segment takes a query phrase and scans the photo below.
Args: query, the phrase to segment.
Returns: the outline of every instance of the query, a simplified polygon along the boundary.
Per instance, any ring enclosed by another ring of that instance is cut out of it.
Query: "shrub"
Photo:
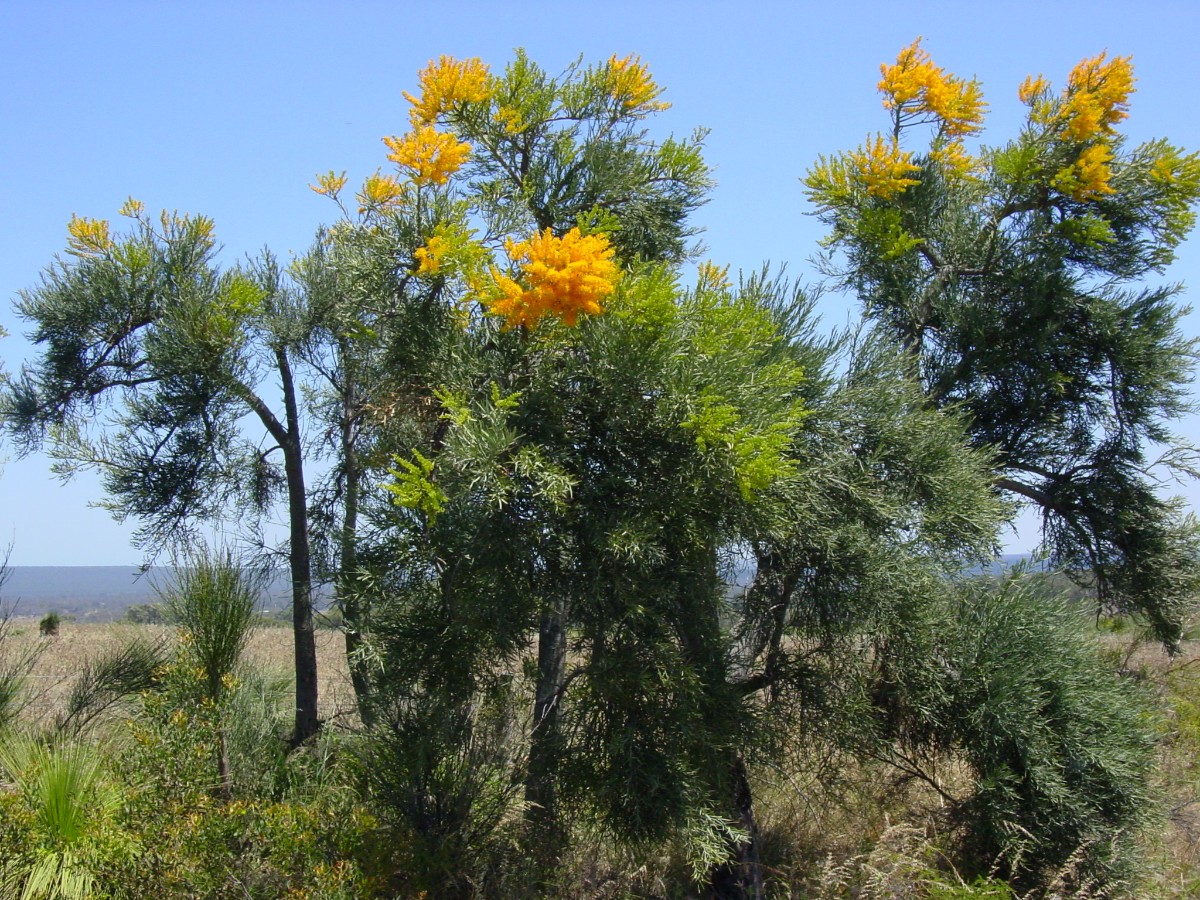
[[[251,677],[231,683],[221,709],[204,697],[205,681],[195,667],[180,658],[161,670],[163,690],[145,696],[142,714],[129,723],[132,740],[120,763],[128,785],[122,823],[132,841],[149,852],[112,858],[103,878],[114,895],[136,900],[180,896],[257,898],[307,897],[313,900],[345,900],[378,896],[390,851],[378,841],[378,824],[346,787],[350,777],[338,767],[343,757],[328,748],[317,773],[308,747],[288,758],[282,751],[282,739],[271,730],[284,724],[273,709],[278,687]],[[215,791],[211,761],[223,730],[229,736],[232,798]],[[263,742],[263,759],[252,759],[250,743],[257,738]],[[240,722],[243,716],[261,721]]]
[[[1112,889],[1128,879],[1138,858],[1137,841],[1153,810],[1149,778],[1155,764],[1154,704],[1142,687],[1107,667],[1078,610],[1027,580],[1016,577],[999,586],[972,582],[962,587],[957,613],[935,640],[932,664],[945,672],[937,687],[911,699],[926,706],[933,729],[956,748],[975,776],[974,794],[958,810],[967,830],[967,857],[979,861],[994,860],[1020,883],[1043,883],[1069,868],[1076,883]]]
[[[121,856],[125,848],[111,824],[121,796],[103,775],[99,755],[89,747],[76,743],[46,744],[22,738],[0,746],[0,766],[16,786],[20,801],[9,799],[25,832],[19,845],[0,847],[6,859],[0,871],[0,896],[73,900],[91,897],[98,881],[97,874],[106,860]]]
[[[136,636],[86,661],[70,692],[65,709],[56,716],[55,727],[60,732],[80,732],[121,701],[159,686],[159,672],[167,661],[166,644],[161,640],[153,640]]]
[[[44,637],[56,637],[59,633],[61,622],[61,616],[55,612],[48,612],[39,622],[39,633]]]
[[[374,728],[364,745],[361,762],[362,779],[374,810],[396,840],[407,896],[424,892],[446,898],[482,896],[527,896],[531,891],[513,889],[513,884],[533,875],[517,846],[523,809],[521,783],[523,742],[515,735],[513,697],[501,687],[491,696],[478,696],[469,704],[453,705],[428,697],[396,705]]]
[[[218,719],[227,693],[233,683],[233,671],[240,658],[254,623],[265,573],[245,566],[228,550],[214,552],[204,549],[175,560],[176,582],[162,592],[168,610],[181,629],[181,653],[201,674],[204,700],[213,706]],[[216,728],[216,757],[221,789],[227,799],[231,797],[232,787],[224,728]]]

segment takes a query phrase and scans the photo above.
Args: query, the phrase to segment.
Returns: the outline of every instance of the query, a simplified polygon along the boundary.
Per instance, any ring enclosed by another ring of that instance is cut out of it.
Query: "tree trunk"
[[[217,747],[216,751],[219,780],[219,794],[222,800],[228,802],[232,800],[232,781],[230,769],[227,741],[224,728],[224,723],[219,723],[217,730]]]
[[[525,797],[528,807],[526,818],[532,828],[533,849],[543,863],[553,863],[561,852],[564,838],[558,819],[555,768],[557,747],[560,737],[560,705],[565,675],[567,642],[565,602],[557,600],[543,615],[539,626],[538,671]]]
[[[299,415],[294,382],[285,350],[278,350],[276,355],[286,409],[286,437],[280,441],[284,457],[289,509],[289,562],[292,590],[296,693],[295,723],[291,743],[297,747],[319,731],[317,665],[312,598],[311,556]]]
[[[375,718],[370,702],[370,684],[366,666],[358,652],[363,645],[364,611],[350,583],[357,565],[357,528],[361,483],[361,471],[355,445],[356,402],[348,360],[346,382],[342,394],[343,403],[340,441],[344,469],[345,489],[344,510],[339,549],[338,604],[342,614],[348,667],[361,723],[370,726]],[[342,355],[347,361],[349,355],[343,348]]]
[[[765,896],[758,850],[758,830],[752,807],[752,795],[744,761],[740,754],[735,754],[732,761],[731,776],[732,802],[734,817],[747,836],[745,840],[730,844],[730,860],[710,869],[708,900],[761,900]]]

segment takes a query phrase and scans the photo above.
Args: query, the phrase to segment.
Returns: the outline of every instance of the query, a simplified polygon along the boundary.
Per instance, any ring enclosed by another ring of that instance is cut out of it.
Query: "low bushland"
[[[251,652],[224,673],[220,695],[190,653],[187,632],[169,644],[162,629],[69,624],[59,641],[89,632],[91,659],[56,692],[58,707],[51,715],[26,709],[5,730],[0,797],[0,854],[5,860],[0,896],[123,897],[692,897],[705,879],[704,859],[725,849],[703,845],[705,830],[681,828],[662,841],[623,842],[585,805],[569,809],[571,838],[550,874],[527,858],[527,804],[520,789],[528,743],[515,705],[519,690],[496,691],[454,711],[408,705],[366,730],[344,714],[309,745],[289,747],[290,683]],[[1028,630],[1020,670],[996,662],[1014,631],[1011,611],[975,605],[939,663],[974,671],[970,684],[994,696],[925,695],[912,683],[889,701],[890,718],[843,728],[821,718],[787,736],[787,752],[748,760],[758,816],[757,844],[767,897],[948,898],[1188,897],[1200,888],[1200,859],[1194,849],[1200,824],[1200,657],[1191,641],[1174,660],[1139,639],[1136,627],[1105,624],[1075,642],[1042,647]],[[2,648],[5,660],[31,660],[42,638],[32,622],[8,622]],[[931,751],[907,742],[923,717],[944,714],[956,721],[954,738]],[[1129,830],[1097,841],[1086,826],[1098,816],[1119,817],[1121,802],[1138,807]],[[1028,727],[1015,709],[993,723],[985,719],[1006,703],[1057,710]],[[1087,713],[1103,734],[1074,733],[1079,704],[1105,704]],[[1068,608],[1050,605],[1041,615],[1079,633],[1079,621]],[[1113,734],[1123,729],[1158,739],[1145,746]],[[10,689],[18,710],[29,683]],[[1087,675],[1064,679],[1053,674],[1064,666]],[[258,632],[249,643],[266,659]],[[1120,717],[1141,708],[1142,723]]]

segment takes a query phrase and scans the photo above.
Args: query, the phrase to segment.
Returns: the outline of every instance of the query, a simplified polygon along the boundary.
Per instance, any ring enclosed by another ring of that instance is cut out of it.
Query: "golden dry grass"
[[[175,630],[167,626],[120,623],[97,624],[63,621],[57,637],[40,636],[37,618],[15,618],[10,621],[9,639],[0,652],[16,655],[31,650],[37,651],[37,659],[27,679],[29,702],[25,709],[25,716],[29,722],[46,722],[62,709],[74,681],[88,660],[95,659],[104,651],[136,636],[171,639]],[[343,634],[334,630],[319,630],[316,635],[318,657],[320,712],[322,719],[337,723],[352,723],[354,719],[354,699],[345,657]],[[291,629],[284,627],[261,627],[253,630],[244,659],[246,665],[269,676],[288,677],[292,671],[293,642]]]

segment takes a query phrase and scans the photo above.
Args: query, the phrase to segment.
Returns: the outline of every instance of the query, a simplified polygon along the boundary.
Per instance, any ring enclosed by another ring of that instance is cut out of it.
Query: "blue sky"
[[[407,106],[400,92],[414,89],[417,71],[438,55],[477,56],[499,69],[519,46],[552,72],[581,55],[590,62],[635,52],[649,65],[673,107],[652,125],[661,135],[711,128],[706,155],[720,184],[697,216],[711,258],[737,270],[784,264],[795,279],[817,281],[810,259],[823,232],[810,214],[798,179],[818,155],[853,147],[886,123],[875,89],[880,65],[919,35],[936,62],[954,73],[980,78],[992,109],[983,142],[999,143],[1013,134],[1021,115],[1015,88],[1028,73],[1043,73],[1059,86],[1078,59],[1104,51],[1133,57],[1139,82],[1125,130],[1133,142],[1163,136],[1190,150],[1200,149],[1200,80],[1195,63],[1195,35],[1200,34],[1200,4],[1190,2],[1112,3],[854,3],[750,2],[740,11],[727,2],[487,3],[257,3],[37,3],[7,0],[0,24],[0,323],[12,336],[0,341],[0,360],[12,371],[30,350],[9,304],[65,246],[65,226],[72,214],[110,219],[130,194],[148,205],[212,216],[228,262],[268,247],[283,257],[304,251],[318,225],[333,219],[333,206],[307,189],[316,172],[346,169],[353,183],[387,162],[380,137],[405,131]],[[103,498],[95,478],[59,485],[44,457],[15,460],[9,448],[0,476],[0,546],[13,542],[13,565],[125,565],[141,559],[128,540],[133,528],[88,505]],[[1168,277],[1200,287],[1200,238],[1185,243]],[[827,297],[822,308],[828,321],[841,324],[855,306],[849,298]],[[1027,524],[1010,539],[1013,551],[1031,549],[1037,536]],[[1200,418],[1181,422],[1179,431],[1200,443]],[[1186,333],[1200,336],[1200,313],[1185,320]],[[1200,494],[1194,485],[1181,489],[1195,507]]]

